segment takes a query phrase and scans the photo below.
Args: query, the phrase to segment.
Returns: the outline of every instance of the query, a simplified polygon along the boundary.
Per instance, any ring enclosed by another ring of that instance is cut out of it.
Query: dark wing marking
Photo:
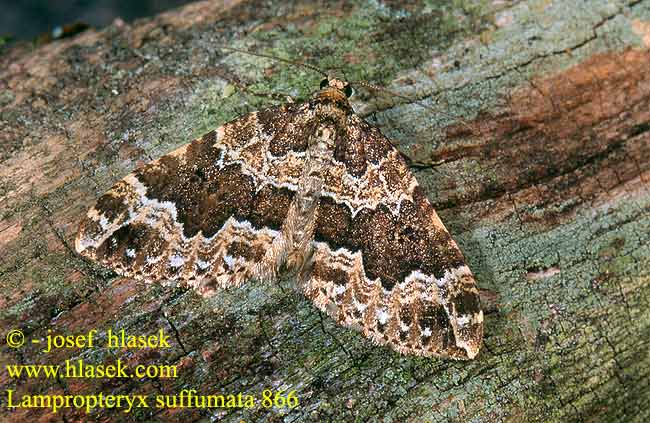
[[[356,327],[375,342],[387,344],[402,353],[465,359],[476,357],[482,341],[483,316],[474,279],[459,249],[440,220],[398,152],[379,131],[353,115],[346,128],[340,128],[333,162],[325,179],[316,222],[313,261],[310,268],[301,275],[304,293],[342,325]],[[342,184],[333,175],[337,175]]]
[[[205,292],[211,292],[214,287],[237,285],[250,278],[275,274],[275,270],[262,268],[276,264],[261,261],[266,252],[272,248],[294,196],[304,159],[303,146],[291,144],[291,131],[305,115],[305,107],[290,105],[254,113],[229,123],[129,174],[101,197],[82,222],[76,240],[77,251],[114,269],[120,274],[149,281],[164,279],[180,280]]]

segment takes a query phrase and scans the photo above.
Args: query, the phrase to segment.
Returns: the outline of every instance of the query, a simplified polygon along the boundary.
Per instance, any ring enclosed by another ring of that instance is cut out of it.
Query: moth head
[[[347,98],[350,98],[354,93],[352,86],[347,82],[338,78],[329,76],[331,77],[326,77],[321,81],[320,86],[321,90],[328,88],[333,88],[338,90],[344,93]]]

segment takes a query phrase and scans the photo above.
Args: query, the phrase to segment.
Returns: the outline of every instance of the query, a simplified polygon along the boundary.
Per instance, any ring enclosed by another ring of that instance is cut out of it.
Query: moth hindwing
[[[459,250],[399,153],[381,132],[354,113],[346,97],[348,83],[332,78],[307,101],[254,112],[233,121],[131,173],[102,196],[81,223],[76,242],[77,251],[112,268],[122,275],[148,281],[167,279],[182,281],[204,295],[254,279],[268,284],[290,274],[301,292],[341,325],[355,328],[377,344],[388,344],[400,353],[467,359],[475,358],[482,342],[483,320],[476,283]]]

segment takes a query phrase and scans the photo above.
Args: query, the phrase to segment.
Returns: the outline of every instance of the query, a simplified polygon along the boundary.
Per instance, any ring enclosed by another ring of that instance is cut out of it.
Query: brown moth
[[[355,114],[348,101],[352,88],[344,81],[327,77],[310,100],[254,112],[228,123],[126,176],[98,200],[81,223],[75,246],[78,253],[109,266],[122,275],[149,282],[168,279],[182,282],[206,296],[251,280],[269,283],[289,277],[303,294],[341,325],[355,328],[377,344],[386,344],[401,353],[472,360],[480,350],[483,333],[483,317],[476,283],[459,248],[449,234],[398,151],[380,131]]]

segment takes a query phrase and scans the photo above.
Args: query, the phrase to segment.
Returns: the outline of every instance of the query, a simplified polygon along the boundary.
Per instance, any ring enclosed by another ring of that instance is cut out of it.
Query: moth
[[[483,316],[475,280],[458,246],[447,231],[400,153],[380,131],[355,114],[350,104],[351,86],[341,79],[327,76],[309,100],[260,110],[238,118],[127,175],[104,194],[81,222],[75,245],[78,252],[115,270],[120,275],[146,281],[176,280],[205,296],[252,281],[271,284],[285,277],[317,307],[343,326],[355,328],[375,343],[388,345],[400,353],[471,360],[478,354],[483,338]]]

